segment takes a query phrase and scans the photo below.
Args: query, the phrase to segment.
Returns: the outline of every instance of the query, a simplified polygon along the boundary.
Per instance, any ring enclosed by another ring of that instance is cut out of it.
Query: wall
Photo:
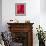
[[[46,18],[46,0],[40,0],[40,23],[43,28],[44,31],[46,31],[46,20],[45,22]]]
[[[36,26],[37,28],[40,23],[41,25],[42,26],[44,30],[46,30],[45,26],[46,28],[46,22],[43,20],[46,20],[46,16],[45,15],[43,11],[42,13],[42,9],[44,6],[45,5],[42,6],[43,3],[44,5],[43,1],[44,0],[39,1],[41,0],[2,0],[2,23],[3,29],[1,30],[6,31],[8,30],[7,22],[12,19],[16,19],[19,20],[19,22],[25,22],[25,20],[30,20],[31,23],[34,23],[33,28],[33,37],[34,35],[33,40],[33,44],[34,46],[38,46],[38,40],[36,36]],[[15,16],[15,3],[26,3],[26,16]],[[43,10],[44,10],[45,9],[43,9]],[[18,19],[18,18],[19,18],[20,19]]]
[[[0,31],[3,31],[1,30],[2,26],[2,0],[0,0]]]
[[[40,23],[39,22],[40,17],[39,19],[40,13],[40,0],[39,1],[37,0],[33,1],[35,0],[30,1],[32,0],[25,1],[27,0],[21,0],[23,1],[19,0],[20,1],[16,0],[3,0],[2,3],[2,17],[3,27],[4,25],[5,27],[4,26],[5,29],[6,30],[5,26],[6,28],[5,24],[6,26],[6,23],[11,19],[15,19],[19,20],[19,22],[23,22],[28,19],[32,22],[36,23]],[[19,3],[18,2],[22,3],[21,2],[23,3],[24,1],[26,4],[26,16],[15,16],[15,3]],[[18,18],[19,18],[20,19],[18,19]],[[22,20],[22,18],[23,18],[23,19]],[[38,20],[38,21],[37,22],[37,20]]]
[[[33,28],[33,37],[34,35],[33,40],[33,45],[38,46],[38,40],[36,36],[36,26],[37,28],[39,23],[40,25],[40,16],[39,18],[40,14],[40,0],[2,0],[2,19],[3,31],[7,31],[8,30],[7,26],[7,22],[11,19],[15,19],[19,20],[19,22],[25,22],[25,20],[30,20],[31,23],[34,23]],[[15,16],[15,3],[26,3],[26,16]],[[20,19],[18,19],[18,18],[19,18]],[[36,39],[37,39],[37,40],[36,41]]]
[[[46,0],[40,0],[40,6],[41,12],[45,14],[46,12]]]

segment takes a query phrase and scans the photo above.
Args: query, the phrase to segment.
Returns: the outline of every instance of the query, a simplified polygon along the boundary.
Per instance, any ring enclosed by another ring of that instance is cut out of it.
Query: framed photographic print
[[[26,14],[26,4],[24,3],[16,3],[15,6],[15,15],[18,16],[25,16]]]

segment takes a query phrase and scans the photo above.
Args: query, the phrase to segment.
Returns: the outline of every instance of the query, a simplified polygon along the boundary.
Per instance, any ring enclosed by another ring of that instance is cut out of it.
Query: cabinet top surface
[[[35,24],[33,23],[6,23],[10,25],[13,24]]]

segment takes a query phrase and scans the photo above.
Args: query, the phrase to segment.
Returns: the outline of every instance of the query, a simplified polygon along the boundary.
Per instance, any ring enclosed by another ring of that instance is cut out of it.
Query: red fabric
[[[24,14],[24,5],[19,5],[18,3],[17,8],[17,14]]]

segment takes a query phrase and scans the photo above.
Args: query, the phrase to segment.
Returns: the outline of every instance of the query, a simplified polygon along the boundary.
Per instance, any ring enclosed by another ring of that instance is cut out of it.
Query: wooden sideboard
[[[31,29],[33,29],[32,25],[34,24],[32,23],[6,23],[10,26],[9,27],[8,26],[9,30],[12,34],[12,36],[14,40],[13,41],[21,43],[23,43],[23,46],[33,46],[33,30]]]

